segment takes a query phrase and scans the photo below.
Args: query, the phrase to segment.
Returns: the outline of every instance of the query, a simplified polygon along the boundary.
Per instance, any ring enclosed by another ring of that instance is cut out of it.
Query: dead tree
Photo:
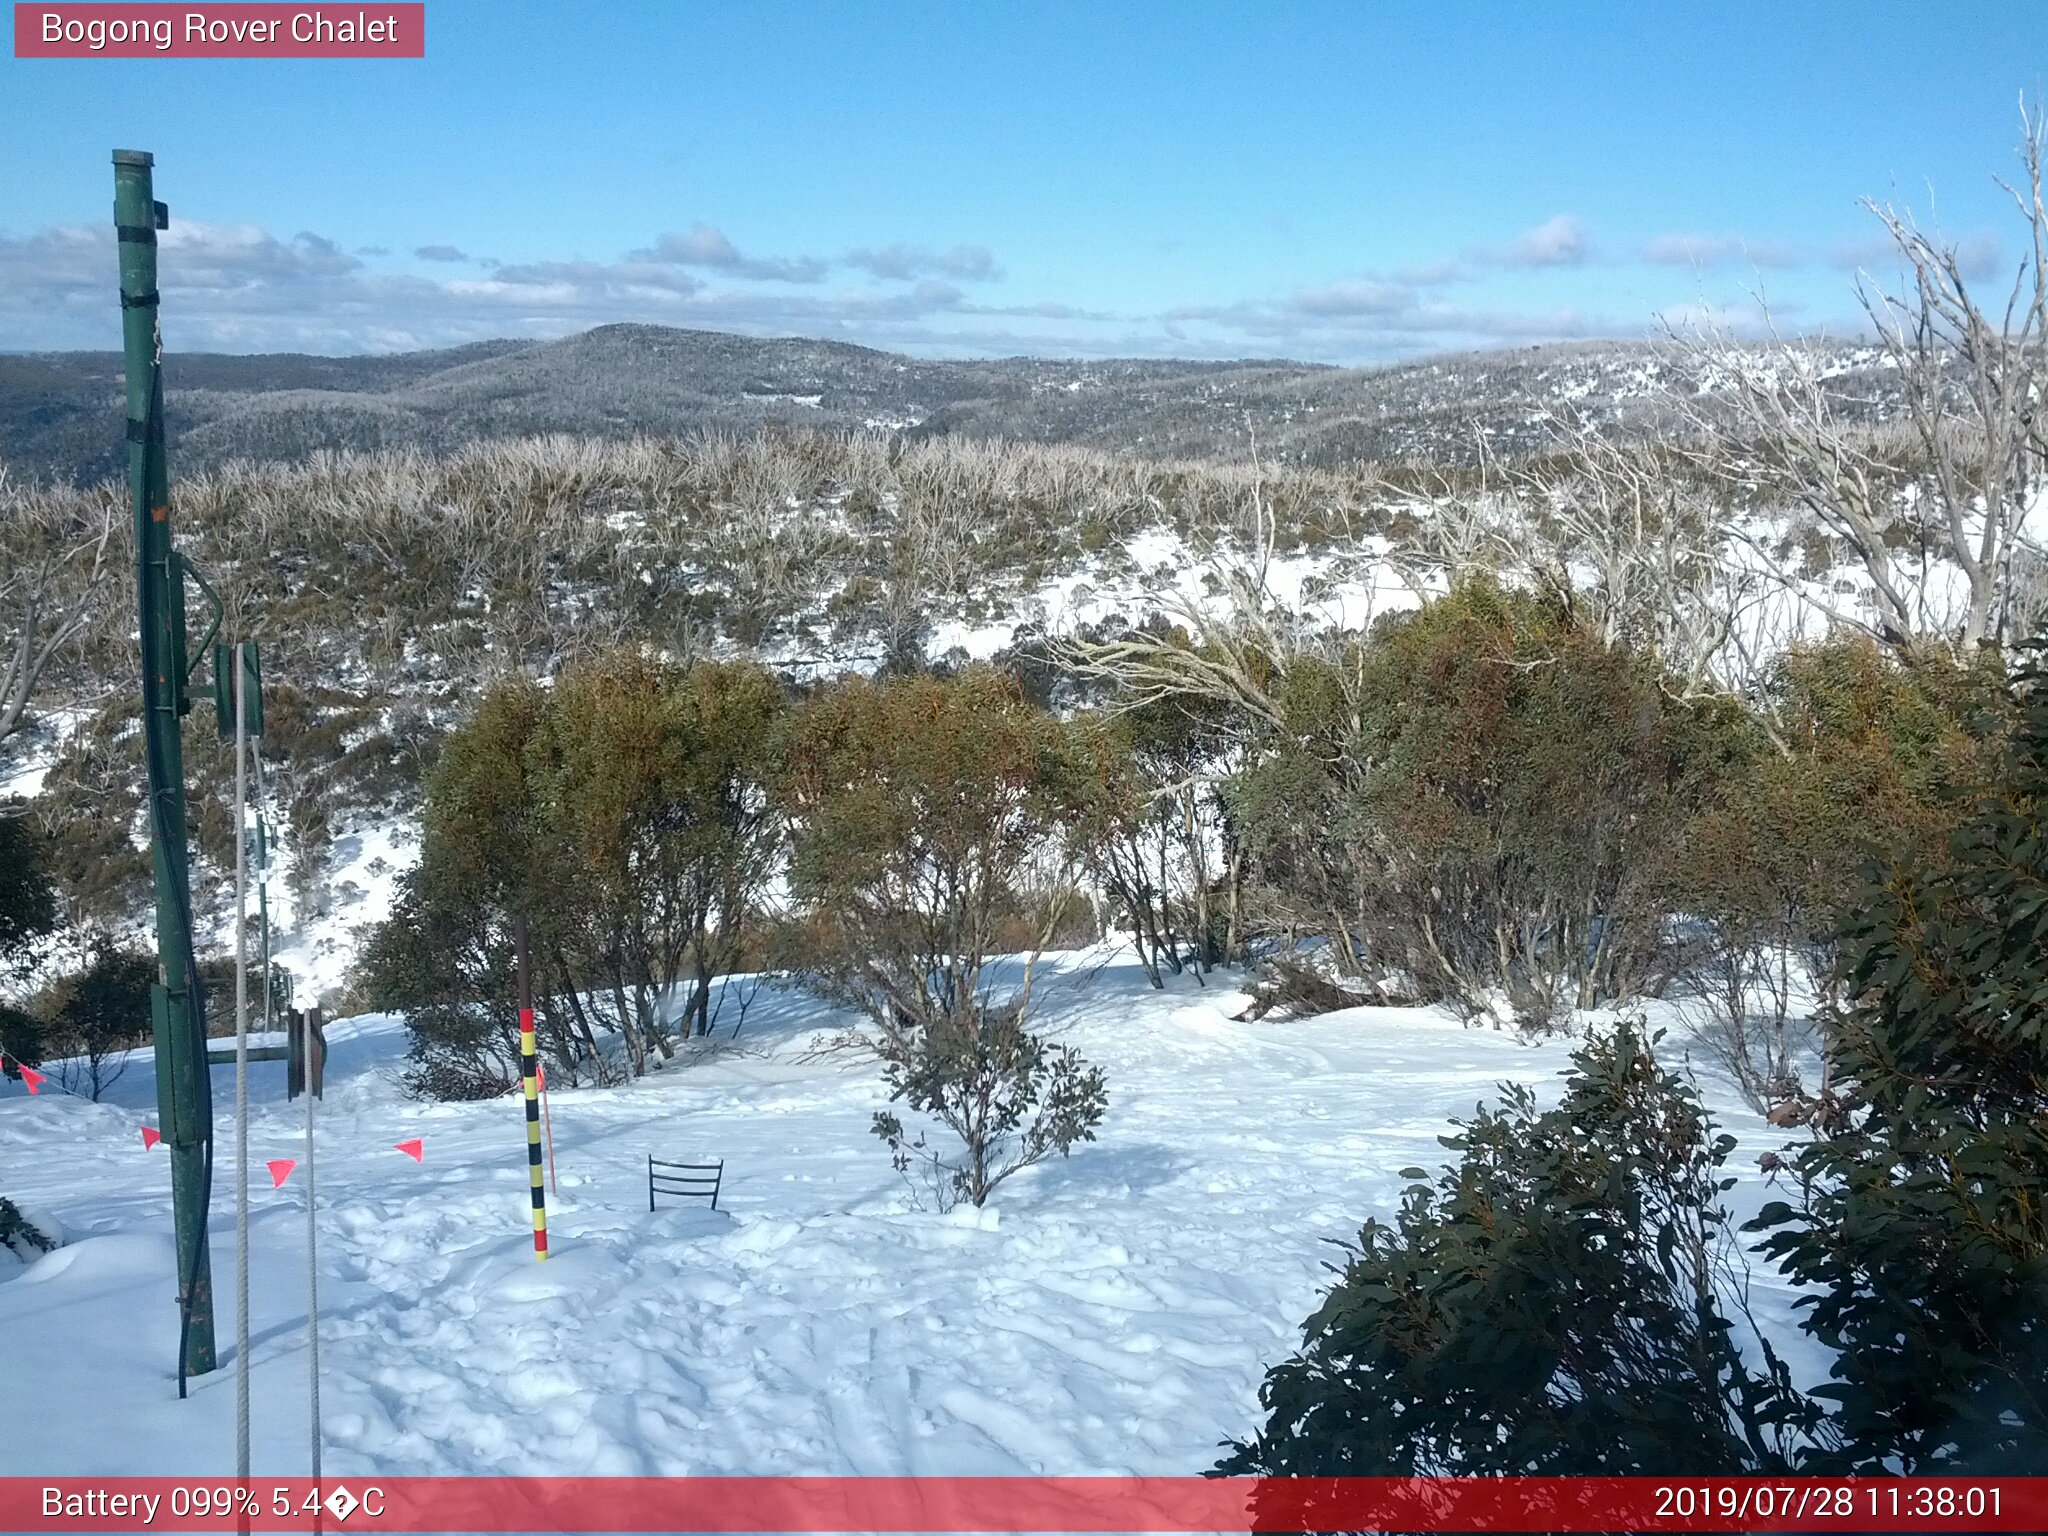
[[[0,467],[0,744],[26,725],[29,706],[56,659],[88,627],[101,592],[115,520],[115,504],[109,496],[17,486]]]
[[[1921,229],[1908,212],[1869,201],[1901,263],[1902,279],[1894,288],[1860,277],[1857,289],[1883,363],[1871,376],[1896,393],[1896,418],[1882,428],[1824,350],[1775,336],[1767,347],[1745,346],[1713,331],[1678,339],[1697,389],[1673,397],[1691,429],[1698,463],[1767,511],[1802,508],[1833,546],[1857,562],[1867,583],[1862,612],[1840,607],[1754,533],[1732,525],[1782,584],[1833,621],[1866,631],[1903,656],[1942,646],[1961,654],[2007,642],[2030,615],[2015,612],[2016,566],[2029,563],[2024,520],[2048,462],[2048,274],[2048,214],[2043,202],[2044,116],[2023,106],[2022,182],[2004,184],[2025,222],[2025,253],[2004,297],[1979,298],[1958,248]],[[1944,604],[1934,566],[1945,565],[1960,576],[1960,603]]]

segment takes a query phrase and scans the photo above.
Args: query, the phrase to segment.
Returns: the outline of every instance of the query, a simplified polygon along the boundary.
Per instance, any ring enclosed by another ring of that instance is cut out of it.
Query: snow
[[[1234,1022],[1244,1000],[1222,977],[1150,991],[1126,956],[1062,956],[1045,993],[1049,1026],[1107,1070],[1112,1105],[1097,1142],[1003,1184],[985,1211],[918,1209],[868,1125],[884,1098],[872,1065],[818,1049],[845,1021],[803,995],[770,984],[753,996],[741,1033],[627,1087],[554,1092],[550,1107],[562,1186],[548,1206],[553,1259],[532,1258],[521,1102],[413,1103],[394,1082],[406,1040],[399,1020],[375,1015],[331,1026],[329,1097],[318,1107],[324,1458],[329,1475],[468,1473],[1158,1474],[1199,1472],[1258,1422],[1257,1388],[1268,1365],[1290,1353],[1344,1240],[1398,1204],[1403,1167],[1444,1162],[1436,1137],[1509,1078],[1554,1088],[1571,1042],[1532,1045],[1428,1011],[1361,1008],[1298,1022]],[[8,1194],[67,1233],[66,1246],[28,1266],[0,1270],[0,1336],[9,1341],[8,1390],[0,1395],[0,1474],[224,1474],[233,1464],[234,1373],[222,1368],[177,1401],[168,1165],[138,1134],[154,1117],[154,1076],[145,1054],[100,1104],[0,1084],[0,1153]],[[307,1445],[304,1168],[273,1193],[263,1162],[302,1154],[303,1105],[283,1103],[283,1064],[253,1067],[250,1138],[254,1461],[258,1473],[303,1472]],[[233,1348],[232,1084],[223,1072],[211,1243],[224,1367]],[[646,1211],[645,1157],[726,1161],[721,1210],[684,1202]],[[1761,1199],[1753,1158],[1784,1135],[1735,1113],[1742,1209]],[[1783,1330],[1783,1289],[1759,1284],[1757,1306]],[[422,1136],[422,1164],[393,1147]]]
[[[0,749],[0,800],[12,797],[31,798],[41,793],[49,772],[54,768],[75,733],[92,718],[90,710],[58,707],[43,711],[34,724]]]
[[[316,1003],[331,1008],[342,993],[355,962],[361,930],[386,918],[396,903],[399,880],[419,859],[419,830],[416,816],[394,814],[352,822],[334,839],[325,882],[330,904],[326,914],[298,913],[290,892],[291,850],[282,843],[273,856],[268,898],[278,939],[273,945],[273,963],[292,973],[295,999],[302,1004]],[[232,914],[225,914],[218,940],[225,945],[232,937]]]

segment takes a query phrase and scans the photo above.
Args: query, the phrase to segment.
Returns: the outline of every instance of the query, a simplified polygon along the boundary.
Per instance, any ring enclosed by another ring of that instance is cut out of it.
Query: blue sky
[[[2048,87],[2048,6],[2007,4],[1405,4],[1295,0],[956,3],[429,0],[424,61],[0,60],[0,350],[114,345],[109,149],[150,148],[175,226],[163,249],[166,340],[191,349],[385,351],[506,335],[559,335],[617,319],[838,338],[928,354],[1283,356],[1350,363],[1573,336],[1641,334],[1702,308],[1737,328],[1754,327],[1759,290],[1785,329],[1851,326],[1856,269],[1890,274],[1862,196],[1900,201],[1963,247],[1986,278],[2018,261],[2017,221],[1992,177],[2015,173],[2020,97]]]

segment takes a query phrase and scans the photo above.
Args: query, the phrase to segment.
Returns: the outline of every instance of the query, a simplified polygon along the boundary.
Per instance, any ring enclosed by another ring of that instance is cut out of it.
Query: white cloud
[[[1950,242],[1934,238],[1936,248],[1953,249],[1959,269],[1966,280],[1981,282],[2008,272],[2004,265],[2003,249],[1997,237],[1987,234],[1976,234]],[[1886,234],[1840,243],[1828,251],[1828,264],[1847,270],[1894,271],[1902,265],[1901,253],[1896,243]]]
[[[907,281],[925,277],[938,277],[971,282],[992,281],[1003,276],[990,249],[979,245],[959,245],[942,252],[896,243],[880,249],[860,249],[849,252],[843,259],[843,265],[865,271],[880,280]]]
[[[788,258],[747,256],[741,253],[721,230],[701,223],[685,234],[666,233],[659,236],[651,250],[633,253],[644,260],[720,271],[733,277],[748,280],[809,284],[823,281],[831,264],[817,257],[801,256]]]
[[[1002,304],[973,303],[962,290],[1000,274],[983,248],[873,247],[829,263],[814,257],[765,257],[746,252],[712,225],[664,236],[615,260],[538,259],[500,264],[441,257],[457,247],[411,247],[400,271],[311,232],[281,239],[256,226],[179,223],[164,238],[160,279],[167,345],[175,349],[389,351],[509,336],[555,337],[618,320],[750,333],[815,335],[922,353],[1296,357],[1337,362],[1372,362],[1430,352],[1602,334],[1641,334],[1646,319],[1606,317],[1571,308],[1520,310],[1447,300],[1446,282],[1484,275],[1471,265],[1439,264],[1388,276],[1369,274],[1233,302],[1111,313],[1041,294]],[[62,227],[0,240],[0,334],[9,346],[48,349],[108,346],[119,324],[109,296],[117,266],[111,229]],[[833,282],[835,266],[860,280]]]
[[[1386,316],[1414,309],[1418,301],[1415,289],[1404,284],[1373,279],[1361,279],[1331,284],[1297,292],[1291,300],[1292,308],[1305,315],[1328,316]]]
[[[1796,246],[1784,241],[1766,239],[1751,241],[1736,236],[1712,236],[1694,233],[1676,232],[1657,236],[1643,244],[1641,258],[1652,264],[1685,266],[1702,269],[1730,266],[1761,268],[1783,268],[1801,265],[1806,258]]]
[[[1541,224],[1524,231],[1492,255],[1492,260],[1501,265],[1520,267],[1544,267],[1580,265],[1588,258],[1588,242],[1582,221],[1573,215],[1559,214]]]

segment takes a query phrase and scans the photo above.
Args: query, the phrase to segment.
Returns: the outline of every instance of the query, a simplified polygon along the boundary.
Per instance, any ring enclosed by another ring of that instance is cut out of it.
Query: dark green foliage
[[[621,651],[600,654],[564,673],[550,691],[516,678],[491,689],[466,725],[449,735],[426,784],[421,861],[406,881],[400,906],[366,948],[362,974],[371,1005],[406,1011],[412,1035],[411,1087],[433,1097],[488,1097],[518,1080],[514,925],[527,925],[540,1038],[563,1082],[620,1071],[601,1048],[600,1033],[617,1036],[627,1070],[637,1074],[673,1052],[667,1017],[679,1011],[687,1033],[709,1033],[713,982],[750,952],[761,890],[775,869],[782,829],[767,796],[785,704],[779,685],[759,666],[704,663],[686,671]]]
[[[595,1040],[577,1005],[565,945],[584,915],[575,870],[550,832],[537,757],[546,726],[547,695],[531,683],[514,677],[489,690],[465,725],[449,735],[425,783],[421,860],[406,877],[392,915],[372,933],[361,966],[366,1002],[406,1014],[409,1037],[407,1087],[424,1098],[483,1099],[511,1090],[521,1078],[514,918],[526,916],[533,950],[538,1041],[559,1081],[573,1084],[586,1066],[602,1077]]]
[[[18,802],[0,802],[0,977],[21,975],[32,965],[41,940],[56,930],[58,916],[56,893],[43,844],[35,825]]]
[[[1814,1293],[1802,1299],[1807,1330],[1839,1352],[1834,1381],[1826,1388],[1845,1442],[1823,1469],[1926,1474],[2035,1472],[2048,1465],[2048,1089],[2048,671],[2036,660],[2013,690],[2018,717],[2001,783],[1951,839],[1946,857],[1924,851],[1892,865],[1867,888],[1843,936],[1843,1010],[1830,1022],[1839,1103],[1823,1135],[1798,1157],[1798,1202],[1773,1202],[1758,1218],[1769,1252]]]
[[[1866,863],[1942,846],[1989,779],[2009,712],[2001,699],[1995,660],[1967,669],[1936,657],[1904,665],[1862,637],[1797,648],[1778,660],[1761,710],[1734,722],[1723,738],[1732,748],[1667,875],[1672,904],[1687,915],[1699,940],[1690,962],[1704,1034],[1760,1113],[1807,1090],[1794,1066],[1800,996],[1831,986],[1841,924],[1860,908]]]
[[[1730,751],[1715,773],[1716,789],[1688,829],[1683,867],[1670,876],[1687,911],[1769,939],[1830,948],[1839,922],[1858,905],[1866,862],[1942,845],[1988,781],[2006,720],[1995,665],[1968,672],[1940,659],[1904,666],[1859,637],[1796,649],[1779,660],[1762,710],[1724,733]]]
[[[408,1035],[407,1089],[419,1097],[441,1100],[489,1099],[511,1090],[520,1077],[516,981],[513,950],[507,932],[490,907],[452,877],[443,861],[423,859],[404,879],[389,917],[369,933],[357,968],[364,1001],[372,1009],[405,1013]]]
[[[885,1032],[878,1045],[891,1098],[940,1122],[960,1139],[961,1154],[930,1148],[924,1134],[908,1132],[894,1111],[877,1112],[873,1129],[889,1148],[899,1173],[918,1169],[944,1209],[962,1200],[981,1207],[995,1187],[1014,1173],[1054,1155],[1066,1156],[1077,1141],[1092,1141],[1107,1104],[1102,1069],[1088,1064],[1069,1046],[1055,1046],[1022,1028],[1015,1008],[999,1008],[968,1019],[946,1018]]]
[[[0,1002],[0,1053],[5,1059],[0,1065],[0,1073],[11,1079],[19,1079],[21,1065],[38,1066],[44,1059],[44,1025],[34,1014]]]
[[[1286,681],[1284,732],[1226,791],[1269,910],[1331,937],[1338,956],[1482,1014],[1503,994],[1519,1023],[1544,1028],[1568,1008],[1640,993],[1668,969],[1667,908],[1657,881],[1706,782],[1701,722],[1667,695],[1654,663],[1590,634],[1558,605],[1477,579],[1417,611],[1387,618],[1340,664],[1297,665]]]
[[[1787,1440],[1812,1417],[1766,1348],[1770,1374],[1759,1378],[1744,1366],[1729,1318],[1720,1168],[1733,1139],[1716,1135],[1689,1087],[1659,1068],[1633,1025],[1580,1049],[1559,1107],[1539,1114],[1527,1089],[1507,1089],[1503,1108],[1483,1110],[1444,1144],[1462,1155],[1434,1184],[1412,1187],[1393,1227],[1368,1222],[1355,1255],[1306,1328],[1303,1354],[1272,1369],[1261,1392],[1269,1423],[1253,1442],[1237,1446],[1220,1471],[1272,1475],[1663,1475],[1781,1471],[1788,1465]]]
[[[99,944],[85,970],[58,983],[47,996],[48,1023],[44,1045],[45,1055],[70,1057],[63,1068],[66,1086],[95,1100],[125,1071],[125,1051],[148,1044],[152,1037],[151,988],[157,977],[156,962],[147,954]]]
[[[52,1250],[53,1244],[50,1238],[26,1219],[15,1204],[4,1196],[0,1196],[0,1247],[23,1259],[32,1259]]]

